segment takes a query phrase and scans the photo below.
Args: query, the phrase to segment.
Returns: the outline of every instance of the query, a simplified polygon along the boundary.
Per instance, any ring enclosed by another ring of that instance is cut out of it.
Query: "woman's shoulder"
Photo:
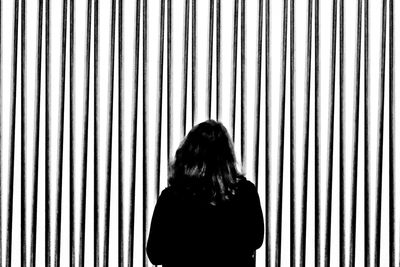
[[[168,186],[164,188],[161,192],[159,196],[159,200],[166,200],[164,199],[168,200],[172,198],[173,198],[176,193],[173,187],[169,186]]]
[[[256,186],[249,180],[244,176],[241,176],[237,178],[237,190],[238,194],[242,196],[247,195],[251,195],[258,194]]]
[[[159,196],[159,201],[169,202],[174,201],[180,201],[183,195],[184,195],[184,191],[180,188],[178,186],[172,185],[168,185],[168,186],[164,188],[161,192]]]
[[[242,175],[236,178],[236,182],[238,186],[238,187],[246,189],[256,189],[255,185],[249,180],[244,176]]]

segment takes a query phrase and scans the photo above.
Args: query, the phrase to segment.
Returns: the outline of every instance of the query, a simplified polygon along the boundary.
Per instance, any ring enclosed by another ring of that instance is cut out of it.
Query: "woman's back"
[[[256,249],[260,247],[263,241],[264,231],[263,217],[258,194],[254,185],[243,177],[237,168],[237,164],[232,141],[225,127],[219,122],[208,120],[195,126],[187,135],[176,152],[174,160],[170,166],[169,179],[169,187],[164,190],[159,198],[153,215],[147,247],[147,252],[151,263],[168,267],[218,267],[247,267],[254,266],[254,260],[253,255]]]
[[[263,241],[264,233],[264,222],[258,194],[254,185],[243,178],[238,182],[234,195],[228,200],[213,204],[199,197],[192,197],[176,187],[170,186],[164,190],[158,200],[153,216],[147,247],[147,252],[151,263],[166,267],[189,266],[236,266],[241,267],[254,266],[254,260],[253,255],[256,249],[260,247]]]

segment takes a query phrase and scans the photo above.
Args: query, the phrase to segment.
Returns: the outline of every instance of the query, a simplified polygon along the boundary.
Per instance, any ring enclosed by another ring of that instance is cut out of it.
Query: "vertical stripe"
[[[400,36],[399,33],[399,17],[397,16],[399,11],[399,5],[398,1],[390,0],[389,5],[389,58],[389,130],[389,209],[390,213],[389,234],[390,266],[392,267],[400,265],[400,223],[399,225],[400,215],[399,202],[400,184],[396,178],[399,174],[399,167],[397,163],[399,156],[399,140],[396,134],[399,128],[398,106],[399,100],[399,89],[395,88],[398,76],[397,74],[399,69],[396,65],[398,66],[399,58],[398,41]]]
[[[87,158],[88,138],[89,91],[91,28],[92,1],[89,0],[78,8],[74,0],[70,1],[70,88],[71,92],[70,103],[70,189],[70,264],[74,266],[84,266],[85,229],[86,203]],[[83,20],[86,26],[81,30],[75,25],[79,25]]]
[[[247,102],[246,93],[246,0],[241,0],[241,26],[240,30],[241,36],[241,43],[240,41],[241,48],[240,57],[241,71],[240,75],[241,79],[241,104],[240,108],[241,114],[240,119],[241,117],[241,123],[240,127],[241,131],[241,156],[242,166],[244,173],[246,170],[246,125],[247,127],[246,118],[247,115],[246,110],[246,100]]]
[[[41,89],[41,59],[42,35],[43,0],[31,1],[23,0],[21,8],[21,68],[22,72],[21,79],[21,266],[34,266],[36,257],[36,240],[37,208],[38,176],[39,134],[40,95]],[[33,32],[34,36],[30,35],[28,39],[29,32]],[[27,124],[32,120],[34,124]],[[37,13],[32,12],[33,9]]]
[[[309,24],[307,35],[307,59],[306,66],[307,64],[306,85],[306,97],[305,102],[306,110],[304,128],[305,126],[304,141],[303,139],[304,144],[303,167],[303,175],[304,179],[302,201],[302,207],[301,236],[301,245],[300,249],[301,253],[301,265],[304,266],[305,264],[306,228],[307,206],[307,199],[308,169],[308,161],[309,139],[310,101],[310,82],[311,70],[310,72],[311,64],[311,52],[312,24],[312,0],[309,0],[308,5],[308,26]]]
[[[234,98],[235,88],[233,87],[235,74],[233,71],[233,66],[237,58],[237,53],[234,53],[234,49],[235,41],[237,44],[237,33],[234,28],[237,16],[235,18],[235,10],[236,0],[221,1],[219,0],[216,3],[216,41],[216,57],[214,61],[216,65],[216,87],[213,83],[213,90],[216,89],[216,94],[212,95],[217,97],[213,102],[216,106],[215,111],[213,107],[213,112],[216,111],[216,119],[225,125],[230,135],[233,136],[233,113],[232,115],[234,102],[231,100]],[[258,1],[255,2],[257,5]]]
[[[231,128],[232,138],[234,142],[235,140],[235,130],[236,124],[235,126],[236,114],[236,109],[237,77],[237,72],[238,52],[237,54],[238,48],[238,33],[239,11],[239,0],[235,0],[234,7],[234,20],[233,31],[234,35],[233,44],[233,56],[232,72],[231,74],[232,78],[231,99]]]
[[[297,13],[300,5],[296,4],[295,0],[291,0],[290,18],[290,55],[290,90],[291,94],[290,109],[290,124],[291,132],[290,137],[291,157],[291,184],[290,188],[291,202],[290,208],[291,234],[291,265],[296,266],[305,266],[305,243],[306,229],[307,199],[307,193],[308,173],[307,175],[308,159],[309,129],[310,87],[311,48],[312,14],[312,0],[307,1],[307,14]],[[304,95],[304,102],[302,105],[303,110],[298,115],[297,99],[303,99],[300,97],[296,97],[296,94]],[[298,121],[303,122],[301,143],[298,143],[297,138],[298,131],[297,127]],[[298,43],[298,39],[306,41],[306,54],[304,55],[296,48],[304,44]],[[306,65],[305,71],[297,67],[302,66],[305,62]],[[301,188],[297,187],[300,178]],[[300,196],[297,196],[297,190],[300,190]],[[297,207],[297,202],[300,202],[300,207]],[[307,17],[299,17],[295,15],[301,15]],[[298,153],[301,153],[301,158],[298,157]],[[306,37],[300,36],[306,33]],[[302,162],[296,162],[299,158]],[[297,81],[297,79],[305,83]],[[299,76],[304,74],[304,77]]]
[[[118,62],[119,66],[118,82],[119,86],[119,121],[118,125],[119,137],[119,205],[119,220],[118,224],[119,246],[119,266],[133,266],[134,215],[135,197],[137,142],[138,93],[138,89],[140,30],[140,11],[141,1],[131,1],[119,0],[119,22],[118,26],[119,34]]]
[[[188,79],[188,63],[189,49],[188,51],[189,43],[189,27],[190,5],[190,0],[185,0],[184,29],[184,43],[183,74],[183,93],[182,100],[183,98],[182,104],[183,102],[182,109],[182,126],[181,124],[182,130],[182,136],[184,136],[187,131],[187,111]]]
[[[18,36],[19,1],[14,1],[0,2],[0,96],[0,188],[0,229],[0,254],[1,260],[0,264],[4,266],[11,266],[11,261],[12,220],[13,200],[14,165],[15,139],[15,125],[17,78],[17,60]],[[12,16],[4,15],[5,11]],[[9,17],[13,21],[6,21]],[[3,213],[3,207],[7,210]],[[5,213],[6,218],[2,217]],[[7,117],[8,121],[4,121]]]
[[[143,84],[142,105],[143,117],[142,121],[143,137],[143,167],[142,165],[143,173],[143,212],[142,216],[143,220],[143,233],[142,231],[143,239],[142,248],[146,248],[147,226],[148,228],[147,215],[148,212],[147,207],[147,187],[148,171],[147,167],[148,163],[148,148],[147,125],[147,118],[148,102],[147,98],[148,88],[148,81],[147,77],[148,67],[148,11],[147,0],[143,0]],[[147,267],[146,253],[145,249],[143,249],[143,267]],[[158,173],[158,166],[156,166],[157,171]],[[164,0],[161,1],[164,3]]]
[[[394,75],[393,77],[395,57],[394,52],[394,1],[390,0],[389,3],[389,147],[392,149],[389,149],[389,247],[390,267],[395,267],[396,253],[395,241],[396,231],[396,220],[395,213],[396,211],[394,197],[395,199],[395,186],[394,171],[395,167],[394,163],[396,147],[394,142],[395,132],[394,130],[395,120],[394,103],[395,105],[394,90]]]
[[[372,2],[366,0],[364,13],[365,29],[365,65],[365,102],[364,104],[365,112],[365,195],[364,201],[365,207],[365,262],[366,266],[379,266],[380,262],[380,241],[381,219],[382,167],[383,137],[384,100],[385,60],[386,34],[386,0],[376,1]],[[378,106],[374,105],[375,101],[371,102],[371,92],[378,91]],[[370,22],[379,25],[380,22],[381,27],[375,27]],[[370,4],[373,9],[370,12]],[[375,143],[378,147],[373,147]],[[375,204],[370,203],[373,200]]]
[[[108,266],[109,230],[111,171],[111,150],[113,115],[112,111],[114,90],[113,84],[114,70],[115,21],[115,14],[116,4],[115,0],[109,0],[108,2],[95,0],[94,5],[94,73],[95,77],[94,90],[94,116],[95,120],[94,135],[94,187],[94,226],[95,250],[94,257],[95,266]]]
[[[270,131],[271,127],[270,125],[271,121],[270,116],[270,88],[270,73],[271,57],[270,59],[271,51],[271,31],[270,0],[266,0],[265,7],[265,18],[266,22],[265,33],[265,51],[266,55],[265,68],[266,81],[265,106],[265,122],[266,126],[265,135],[265,148],[266,152],[265,157],[265,204],[266,234],[266,238],[265,242],[266,246],[266,267],[274,266],[273,248],[275,248],[275,252],[280,250],[280,244],[275,244],[275,246],[271,245],[273,244],[272,238],[273,232],[271,225],[273,221],[270,217],[271,217],[272,211],[276,210],[276,213],[279,213],[279,207],[276,209],[271,209],[271,205],[270,200],[273,198],[270,196],[271,180],[270,182],[271,175],[270,150],[271,143],[270,141],[271,135]],[[276,227],[275,236],[277,241],[280,233],[278,231],[278,227]],[[275,262],[275,266],[279,266],[278,262]],[[276,222],[278,226],[279,219],[277,218]]]
[[[172,153],[171,151],[172,141],[172,133],[171,135],[172,127],[172,104],[173,91],[172,84],[172,45],[172,15],[171,0],[167,0],[167,30],[166,28],[167,34],[167,162],[170,162]],[[161,68],[161,75],[163,74],[163,70]],[[161,112],[160,114],[160,120],[161,118]],[[162,100],[162,95],[161,98]]]
[[[160,30],[159,49],[158,82],[158,90],[159,90],[157,102],[157,123],[156,130],[157,134],[156,153],[157,160],[156,161],[156,192],[158,196],[160,190],[160,186],[161,152],[161,148],[162,126],[162,108],[163,110],[162,101],[163,93],[164,89],[163,82],[164,57],[165,27],[165,12],[166,8],[165,6],[165,2],[170,0],[162,0],[160,10]],[[168,133],[167,134],[167,143],[169,138]],[[168,96],[169,91],[167,91]],[[149,99],[144,99],[147,101]],[[167,110],[169,109],[167,106]],[[168,114],[167,119],[168,121]],[[167,127],[168,130],[168,124]],[[168,146],[167,149],[168,152]]]
[[[286,78],[287,38],[288,0],[276,1],[267,0],[265,9],[266,17],[266,39],[265,43],[266,47],[266,92],[265,96],[266,128],[266,219],[267,231],[266,242],[266,262],[267,266],[281,266],[281,260],[282,201],[283,181],[283,168],[285,119]],[[277,125],[273,124],[273,119],[274,115],[278,117]],[[280,38],[272,38],[272,36],[280,36]],[[275,13],[278,16],[270,16]]]
[[[197,47],[197,0],[191,0],[192,2],[192,127],[194,126],[197,121],[197,105],[196,101],[198,93],[197,92],[197,53],[196,55]]]
[[[160,181],[162,157],[161,153],[162,135],[162,121],[164,85],[164,74],[164,61],[165,35],[166,13],[166,1],[162,0],[157,7],[150,5],[148,1],[144,1],[143,10],[143,35],[144,39],[143,52],[143,76],[143,139],[143,154],[143,206],[143,248],[146,247],[146,239],[148,234],[153,205],[159,194],[160,190]],[[143,266],[148,266],[149,262],[147,258],[145,249],[143,251]],[[149,148],[155,148],[153,157]],[[149,100],[156,97],[154,104]],[[150,118],[155,118],[155,122],[153,122]],[[168,62],[168,55],[166,55],[167,60]],[[152,10],[148,9],[152,6]],[[155,142],[153,142],[153,138],[153,134]],[[150,171],[149,167],[153,168]],[[157,38],[155,42],[153,40]]]
[[[211,119],[212,94],[212,84],[213,62],[213,53],[214,21],[214,4],[215,0],[210,0],[209,13],[209,30],[208,35],[209,33],[208,40],[208,55],[207,76],[207,92],[206,97],[207,97],[206,101],[207,109],[206,115],[207,119]]]
[[[254,152],[255,150],[254,163],[254,172],[255,178],[254,176],[256,186],[258,187],[258,169],[259,163],[260,143],[259,138],[260,140],[260,121],[261,113],[260,115],[261,109],[261,74],[262,51],[263,33],[263,8],[264,10],[263,4],[264,4],[263,0],[259,0],[258,28],[257,45],[257,71],[256,82],[255,117],[254,132],[255,130]]]
[[[339,80],[340,85],[339,150],[340,193],[340,201],[339,205],[340,215],[340,266],[354,266],[355,262],[356,203],[357,195],[357,171],[359,121],[360,83],[360,70],[361,36],[362,0],[360,0],[356,3],[352,3],[340,0],[340,57]],[[348,110],[347,103],[350,103],[352,114]],[[353,94],[350,100],[348,99],[351,92]],[[345,116],[352,118],[345,121]],[[347,38],[356,35],[356,38]],[[349,214],[350,218],[344,217]],[[353,11],[355,14],[348,14]],[[350,198],[348,195],[349,190]]]
[[[64,121],[65,83],[66,40],[67,14],[67,0],[53,1],[47,0],[46,5],[46,106],[45,114],[46,118],[46,186],[45,191],[46,197],[46,214],[45,218],[46,246],[46,266],[59,266],[60,262],[61,199],[62,177]]]
[[[319,57],[320,50],[319,49],[319,39],[320,29],[319,24],[320,20],[319,13],[319,0],[315,0],[315,130],[315,169],[315,219],[315,241],[314,245],[315,251],[315,266],[321,266],[321,252],[320,248],[321,242],[321,231],[320,220],[321,222],[320,214],[321,210],[320,199],[320,188],[321,184],[320,169],[321,169],[320,164],[320,126],[320,107],[321,103],[319,87],[320,78],[319,70],[320,66]]]
[[[279,164],[278,177],[279,181],[278,186],[278,201],[277,227],[276,231],[277,233],[276,246],[277,248],[275,256],[275,260],[276,264],[280,265],[281,248],[282,214],[282,205],[283,185],[284,147],[285,121],[286,92],[286,71],[287,49],[287,43],[288,35],[287,37],[288,11],[288,1],[284,0],[283,30],[282,39],[283,37],[282,54],[282,59],[281,82],[282,86],[280,100],[280,121],[279,152],[279,158],[278,156]]]
[[[389,245],[390,267],[394,267],[396,259],[396,243],[395,239],[396,235],[396,219],[395,214],[396,210],[395,201],[395,182],[394,175],[395,171],[395,166],[394,162],[396,149],[394,141],[395,133],[394,128],[395,122],[395,111],[394,107],[395,103],[394,92],[394,57],[394,5],[393,0],[390,0],[389,3],[389,147],[392,149],[389,149]]]
[[[221,75],[221,41],[221,0],[217,0],[216,13],[216,65],[216,108],[217,112],[216,119],[217,121],[221,120],[221,111],[222,107],[221,106]]]
[[[167,12],[167,61],[164,80],[167,84],[167,129],[168,141],[167,146],[168,150],[167,157],[167,161],[170,162],[180,142],[185,135],[186,105],[186,100],[188,87],[187,82],[188,64],[188,47],[189,13],[189,2],[186,0],[168,1]],[[165,179],[162,179],[162,187],[163,185]],[[166,171],[165,166],[162,171]]]
[[[266,193],[267,247],[267,253],[266,258],[267,262],[267,266],[281,266],[281,260],[282,201],[283,181],[283,169],[285,118],[286,78],[287,39],[288,7],[288,0],[283,0],[280,3],[267,0],[266,7],[266,15],[267,19],[266,30],[266,70],[267,76],[266,83],[267,87],[266,98],[266,147],[267,152],[266,159],[266,173],[267,177],[266,182]],[[274,136],[275,125],[272,124],[273,115],[278,116],[278,128]],[[281,34],[281,39],[271,39],[272,34]],[[280,14],[276,21],[270,14]],[[273,155],[276,148],[276,162]],[[275,185],[275,199],[272,198]],[[277,107],[273,108],[273,103],[278,103]],[[275,223],[275,233],[272,228]],[[277,93],[275,88],[280,88]],[[279,101],[274,101],[276,96]],[[274,177],[276,184],[273,184]],[[272,213],[276,210],[276,214]],[[276,208],[272,205],[275,204]],[[275,220],[273,219],[275,214]],[[276,26],[281,25],[281,27]]]
[[[315,4],[315,108],[315,201],[315,227],[316,231],[315,238],[316,266],[330,266],[330,249],[332,186],[333,135],[334,129],[335,83],[336,35],[336,26],[337,0],[322,2],[317,0]],[[322,59],[321,55],[326,55],[328,52],[330,57],[328,61]],[[327,151],[321,150],[321,147],[327,147]],[[324,41],[327,39],[331,42],[329,45]],[[327,132],[326,136],[323,136],[322,131]],[[331,13],[331,17],[326,15],[327,12]],[[327,93],[324,92],[324,88],[328,88]],[[331,39],[326,38],[329,33]],[[327,112],[327,115],[322,114]]]

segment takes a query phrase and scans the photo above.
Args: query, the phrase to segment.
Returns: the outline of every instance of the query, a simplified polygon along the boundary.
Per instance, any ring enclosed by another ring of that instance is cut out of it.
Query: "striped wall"
[[[396,82],[399,76],[400,2],[393,0],[140,0],[0,0],[0,266],[151,266],[144,251],[153,209],[159,194],[167,185],[168,165],[181,141],[193,125],[210,118],[223,122],[233,139],[239,164],[246,177],[257,185],[265,215],[266,233],[263,246],[257,252],[257,266],[400,266],[400,134],[400,89]]]

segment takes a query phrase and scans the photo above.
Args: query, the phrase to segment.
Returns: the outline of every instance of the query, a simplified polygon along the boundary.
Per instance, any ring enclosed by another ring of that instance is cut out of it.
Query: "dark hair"
[[[196,196],[207,199],[211,203],[229,200],[235,193],[235,188],[237,183],[242,177],[235,164],[237,164],[232,141],[225,127],[219,122],[212,120],[208,120],[195,126],[187,135],[181,143],[176,152],[174,161],[170,164],[170,169],[169,186],[178,188],[192,196]]]

